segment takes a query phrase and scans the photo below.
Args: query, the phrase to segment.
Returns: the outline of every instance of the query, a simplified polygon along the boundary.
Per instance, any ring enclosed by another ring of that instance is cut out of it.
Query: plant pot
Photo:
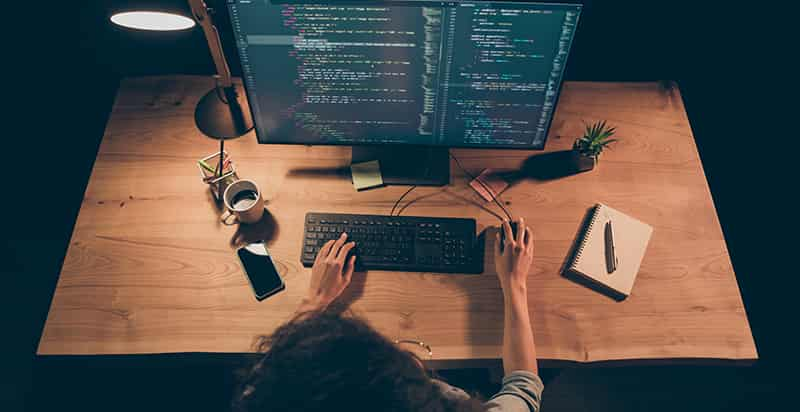
[[[581,154],[577,150],[573,150],[572,153],[571,160],[572,166],[576,172],[582,172],[591,170],[596,166],[597,160],[595,157],[585,156]]]

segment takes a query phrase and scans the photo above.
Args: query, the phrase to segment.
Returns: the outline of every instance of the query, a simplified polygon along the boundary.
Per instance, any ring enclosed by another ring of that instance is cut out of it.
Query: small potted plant
[[[599,121],[591,125],[587,125],[583,136],[576,139],[573,146],[572,155],[572,159],[573,165],[577,172],[581,172],[590,170],[594,168],[602,151],[610,144],[619,140],[610,138],[615,134],[616,127],[607,127],[606,121]]]

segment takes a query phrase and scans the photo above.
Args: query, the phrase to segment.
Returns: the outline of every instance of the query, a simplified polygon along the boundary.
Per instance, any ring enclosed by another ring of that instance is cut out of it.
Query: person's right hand
[[[494,258],[497,275],[504,293],[508,293],[512,291],[522,289],[524,292],[527,282],[527,276],[532,263],[534,250],[532,230],[524,224],[524,218],[520,218],[517,223],[517,237],[513,236],[510,224],[507,220],[503,222],[501,230],[503,230],[505,239],[502,251],[500,245],[501,241],[499,231],[496,235],[494,250]]]
[[[310,285],[307,298],[302,301],[299,311],[316,311],[323,310],[344,291],[350,282],[354,269],[356,257],[347,255],[355,247],[355,242],[346,242],[347,234],[343,232],[338,239],[328,241],[319,251],[313,265]]]

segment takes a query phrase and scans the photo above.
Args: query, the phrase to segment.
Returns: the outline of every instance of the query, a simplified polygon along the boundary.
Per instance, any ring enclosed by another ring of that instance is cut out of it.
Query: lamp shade
[[[112,22],[120,26],[133,29],[155,31],[175,31],[188,29],[194,27],[195,21],[188,17],[179,14],[153,11],[128,11],[114,14],[109,18]]]

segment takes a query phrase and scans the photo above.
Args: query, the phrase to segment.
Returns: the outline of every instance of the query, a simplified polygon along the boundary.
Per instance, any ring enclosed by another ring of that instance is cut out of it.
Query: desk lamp
[[[226,61],[218,32],[211,19],[212,9],[207,7],[204,0],[188,0],[189,5],[194,19],[179,14],[159,11],[127,11],[114,14],[109,19],[114,23],[123,27],[140,30],[157,31],[174,31],[191,29],[197,23],[202,27],[217,72],[215,76],[216,86],[202,97],[195,109],[195,121],[198,128],[205,135],[220,140],[220,149],[218,171],[221,177],[223,168],[222,164],[225,139],[240,137],[253,128],[253,124],[246,97],[237,90],[237,86],[233,83],[229,67]]]

